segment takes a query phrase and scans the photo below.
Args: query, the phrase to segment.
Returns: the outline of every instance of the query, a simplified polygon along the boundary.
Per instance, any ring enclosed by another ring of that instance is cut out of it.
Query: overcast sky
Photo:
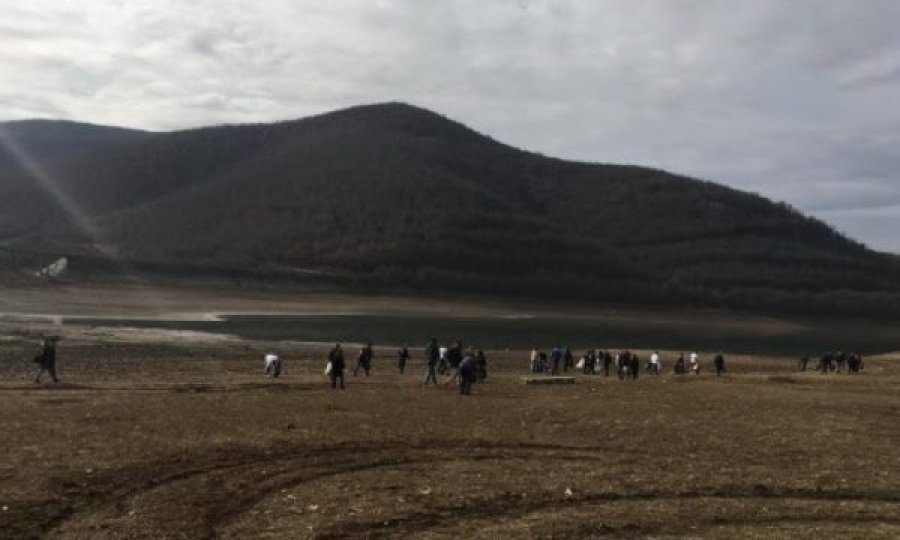
[[[161,130],[220,123],[289,119],[362,103],[399,100],[433,109],[512,145],[564,158],[649,165],[713,180],[787,202],[880,250],[900,250],[900,0],[721,0],[568,0],[408,0],[134,1],[0,0],[0,120],[52,117]]]

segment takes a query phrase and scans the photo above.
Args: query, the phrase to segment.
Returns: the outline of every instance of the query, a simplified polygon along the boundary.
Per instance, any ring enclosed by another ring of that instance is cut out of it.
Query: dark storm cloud
[[[640,163],[703,177],[786,201],[879,248],[900,251],[900,241],[884,233],[885,227],[900,230],[898,162],[900,143],[900,34],[896,31],[900,2],[875,0],[857,3],[818,0],[733,2],[729,0],[565,1],[301,1],[278,0],[256,5],[232,0],[187,2],[160,0],[66,4],[46,0],[19,4],[0,19],[0,92],[3,117],[53,116],[162,129],[226,122],[263,121],[296,117],[360,103],[399,99],[432,108],[511,144],[547,154],[591,161]]]

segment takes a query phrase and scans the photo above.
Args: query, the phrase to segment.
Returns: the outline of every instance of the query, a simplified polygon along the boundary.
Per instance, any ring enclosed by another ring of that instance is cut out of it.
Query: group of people
[[[547,373],[553,375],[578,369],[587,375],[602,374],[609,377],[614,370],[620,380],[638,380],[642,365],[640,356],[626,349],[614,355],[609,350],[587,349],[576,365],[572,352],[568,347],[554,346],[549,353],[533,347],[530,356],[530,370],[534,373]],[[432,338],[424,347],[425,386],[438,384],[438,375],[447,376],[446,384],[458,382],[460,394],[470,394],[473,384],[487,379],[487,360],[483,350],[466,349],[458,339],[449,347],[439,345],[437,338]],[[818,358],[815,369],[823,373],[839,372],[860,373],[864,368],[862,357],[858,353],[828,352]],[[51,336],[44,339],[41,349],[33,359],[39,368],[35,381],[39,383],[45,372],[55,384],[59,381],[56,364],[56,349],[59,336]],[[345,388],[344,373],[346,366],[343,350],[339,343],[329,351],[325,374],[329,376],[332,388]],[[700,356],[693,351],[686,359],[684,353],[679,353],[673,364],[673,373],[680,375],[689,373],[699,374],[701,370]],[[353,376],[362,371],[366,377],[370,376],[374,354],[372,343],[366,343],[357,353]],[[282,371],[282,360],[277,354],[269,353],[264,356],[264,373],[273,378],[279,377]],[[644,369],[651,375],[661,375],[664,370],[662,357],[657,350],[648,356]],[[407,345],[397,351],[399,373],[404,374],[411,356]],[[726,372],[724,355],[718,352],[713,359],[713,369],[718,377]],[[811,358],[808,354],[798,360],[798,369],[807,371]]]
[[[487,360],[483,350],[475,350],[471,348],[464,349],[461,341],[457,340],[451,347],[441,347],[436,338],[432,338],[425,346],[424,355],[426,370],[424,385],[437,385],[437,374],[449,376],[445,384],[458,382],[460,394],[469,395],[474,383],[482,381],[487,378]]]
[[[561,366],[563,372],[568,372],[569,369],[575,369],[574,357],[568,347],[564,348],[556,346],[551,349],[549,356],[545,351],[535,348],[531,350],[530,364],[530,368],[533,373],[549,373],[553,375],[559,375]]]
[[[458,340],[450,347],[441,347],[436,338],[432,338],[425,346],[424,355],[426,370],[424,385],[437,384],[437,374],[447,375],[446,384],[457,383],[461,394],[470,395],[473,384],[487,379],[487,360],[483,350],[463,349],[462,343]],[[325,373],[330,379],[332,389],[345,389],[344,377],[345,361],[342,345],[338,343],[329,352]],[[374,354],[372,343],[368,343],[359,350],[353,373],[356,377],[361,369],[367,378],[371,373]],[[407,346],[405,345],[398,350],[398,372],[403,375],[411,355]]]
[[[822,355],[814,368],[822,373],[841,372],[845,371],[848,373],[859,373],[864,370],[864,364],[861,355],[857,353],[853,353],[847,354],[841,351],[837,352],[829,352]],[[805,354],[799,359],[798,366],[801,371],[807,371],[808,365],[810,361],[810,356]]]
[[[562,364],[562,371],[566,372],[570,369],[580,369],[585,375],[602,374],[609,377],[614,370],[620,380],[630,379],[634,380],[638,378],[641,370],[641,357],[627,349],[613,355],[609,350],[587,349],[576,365],[569,348],[556,346],[551,351],[550,355],[537,348],[532,349],[530,357],[530,370],[534,373],[547,373],[558,376]],[[686,361],[684,353],[680,353],[674,363],[673,372],[680,375],[688,373],[699,374],[701,369],[699,355],[693,351]],[[653,351],[646,360],[645,369],[649,374],[658,375],[663,374],[663,362],[659,351]],[[726,371],[724,355],[720,353],[714,356],[713,367],[717,376],[721,376]]]

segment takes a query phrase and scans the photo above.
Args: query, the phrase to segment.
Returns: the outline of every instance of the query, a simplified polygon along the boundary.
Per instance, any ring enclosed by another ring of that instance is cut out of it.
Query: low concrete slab
[[[524,376],[520,378],[523,384],[575,384],[575,377],[571,376]]]

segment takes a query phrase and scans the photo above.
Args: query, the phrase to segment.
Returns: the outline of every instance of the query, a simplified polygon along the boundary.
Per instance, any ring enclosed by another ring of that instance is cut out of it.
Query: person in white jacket
[[[650,357],[650,364],[651,372],[655,375],[659,375],[661,371],[661,362],[660,357],[658,351],[654,351]]]
[[[279,377],[282,367],[282,362],[279,356],[273,353],[269,353],[265,355],[265,369],[264,373],[268,376],[275,378]]]
[[[447,347],[439,347],[439,356],[437,368],[437,373],[443,375],[447,374],[449,370],[448,361],[447,359],[448,349]]]
[[[700,370],[699,358],[697,352],[692,352],[689,358],[690,368],[691,372],[695,374],[699,374]]]

